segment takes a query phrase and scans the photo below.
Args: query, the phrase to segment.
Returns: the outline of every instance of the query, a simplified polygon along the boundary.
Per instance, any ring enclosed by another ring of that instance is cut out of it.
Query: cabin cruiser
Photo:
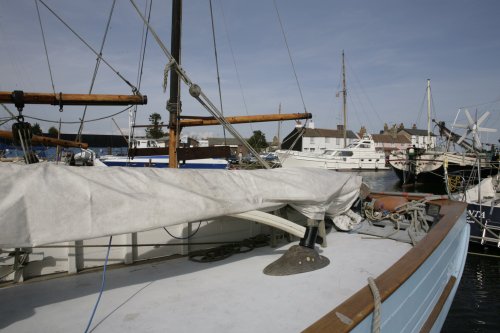
[[[376,151],[376,146],[371,136],[366,135],[361,139],[356,141],[344,148],[338,149],[327,150],[320,154],[292,151],[278,150],[276,153],[283,168],[296,167],[312,167],[336,170],[377,170],[388,169],[385,160],[385,153]]]

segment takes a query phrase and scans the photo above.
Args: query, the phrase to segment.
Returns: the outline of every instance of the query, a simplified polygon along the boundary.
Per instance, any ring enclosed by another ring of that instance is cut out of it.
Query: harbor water
[[[449,313],[441,332],[446,333],[472,332],[479,333],[500,332],[500,250],[494,245],[486,247],[470,244],[463,275]],[[432,193],[442,193],[442,185],[430,186],[402,187],[398,179],[392,170],[387,171],[364,171],[359,173],[373,191],[398,191]]]

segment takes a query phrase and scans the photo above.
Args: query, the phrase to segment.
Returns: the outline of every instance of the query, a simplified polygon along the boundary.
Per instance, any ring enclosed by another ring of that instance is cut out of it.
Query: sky
[[[365,1],[310,0],[212,0],[214,22],[224,115],[229,116],[277,113],[281,104],[281,113],[311,112],[315,128],[333,128],[342,123],[342,99],[336,96],[341,89],[341,53],[345,52],[347,95],[347,127],[356,132],[364,125],[370,133],[378,133],[384,126],[403,123],[405,127],[417,126],[423,129],[427,127],[426,80],[431,79],[432,117],[450,123],[467,123],[463,111],[457,115],[459,108],[468,108],[473,118],[487,111],[491,113],[482,126],[500,129],[500,4],[498,0],[433,0],[411,1],[391,0]],[[0,91],[53,92],[42,35],[45,39],[55,91],[66,93],[89,93],[97,57],[39,1],[40,21],[34,0],[0,0]],[[184,0],[181,63],[191,79],[200,86],[215,105],[220,106],[209,0]],[[143,24],[129,0],[116,0],[103,49],[103,58],[127,80],[137,86]],[[96,51],[100,49],[113,0],[66,1],[42,0]],[[168,116],[165,106],[169,97],[162,87],[165,66],[168,60],[154,40],[149,36],[139,91],[148,97],[148,104],[137,108],[137,124],[148,124],[149,115],[156,112],[167,122]],[[44,120],[26,119],[38,123],[44,131],[62,121],[61,132],[76,133],[84,108],[65,106],[61,113],[58,106],[27,105],[22,114]],[[152,5],[151,24],[166,46],[170,50],[171,16],[171,0],[155,0]],[[131,94],[131,88],[102,62],[92,92],[100,94]],[[128,133],[128,113],[124,112],[112,118],[85,123],[83,133],[110,134]],[[269,141],[278,134],[278,122],[234,125],[244,137],[250,137],[253,131],[262,130]],[[183,115],[210,116],[182,86]],[[223,136],[221,126],[184,128],[183,133],[199,138]],[[125,108],[100,106],[87,108],[86,120],[109,116]],[[295,127],[294,120],[281,123],[281,137]],[[481,141],[493,143],[499,139],[499,133],[485,133]],[[140,8],[145,9],[145,0],[135,0]],[[9,115],[0,107],[0,120]],[[14,105],[6,105],[12,112],[16,112]],[[8,130],[12,122],[0,127]]]

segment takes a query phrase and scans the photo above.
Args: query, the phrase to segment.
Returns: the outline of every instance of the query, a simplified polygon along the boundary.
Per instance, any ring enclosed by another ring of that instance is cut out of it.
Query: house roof
[[[341,130],[325,129],[314,128],[316,129],[306,128],[303,137],[322,137],[339,138],[343,138],[343,131]],[[347,129],[346,133],[346,137],[350,139],[356,139],[358,138],[353,131]]]
[[[407,137],[401,134],[394,136],[390,134],[372,134],[372,137],[375,143],[392,143],[407,144],[411,143],[411,140]]]
[[[409,129],[405,128],[398,131],[398,133],[405,132],[411,135],[420,136],[427,136],[427,130],[419,129]],[[432,132],[431,135],[431,136],[435,136]]]

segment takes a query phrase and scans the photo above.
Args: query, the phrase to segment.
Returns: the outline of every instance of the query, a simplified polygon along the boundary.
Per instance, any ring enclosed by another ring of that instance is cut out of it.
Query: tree
[[[51,136],[55,136],[57,137],[59,132],[58,131],[55,127],[53,127],[53,126],[48,129],[48,134]]]
[[[157,139],[163,137],[165,134],[162,129],[163,122],[161,122],[161,115],[158,113],[153,113],[149,116],[149,120],[152,125],[146,129],[146,137],[149,138]]]
[[[37,123],[35,123],[32,127],[32,131],[33,135],[42,135],[42,131],[39,124]]]
[[[263,133],[259,130],[255,131],[253,131],[253,135],[248,139],[248,143],[258,152],[261,152],[261,150],[266,148],[269,146],[266,140],[265,135],[264,133]]]

